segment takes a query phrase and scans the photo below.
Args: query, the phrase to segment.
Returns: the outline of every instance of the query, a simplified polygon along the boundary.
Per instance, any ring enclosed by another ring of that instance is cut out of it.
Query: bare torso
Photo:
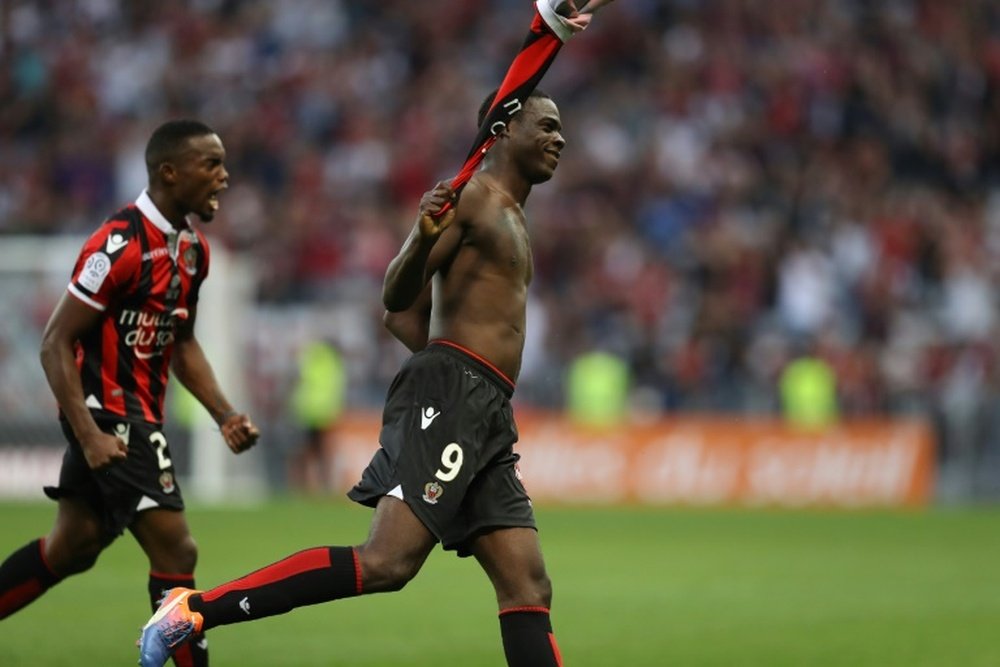
[[[526,222],[521,206],[493,184],[489,176],[477,173],[464,193],[460,207],[463,229],[462,240],[450,259],[439,268],[433,279],[433,308],[430,320],[429,339],[448,339],[467,348],[488,360],[514,382],[519,373],[524,343],[527,293],[532,276],[532,255]]]

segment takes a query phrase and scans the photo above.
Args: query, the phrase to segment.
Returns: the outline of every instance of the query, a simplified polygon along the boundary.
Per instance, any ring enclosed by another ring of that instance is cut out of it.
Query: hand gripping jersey
[[[208,272],[209,252],[207,241],[201,232],[191,227],[178,231],[164,218],[145,191],[137,201],[113,215],[85,243],[77,260],[68,289],[71,295],[103,313],[99,326],[86,333],[77,343],[76,356],[87,406],[97,415],[117,415],[128,420],[159,424],[163,422],[163,405],[177,323],[188,318],[197,302],[200,287]]]

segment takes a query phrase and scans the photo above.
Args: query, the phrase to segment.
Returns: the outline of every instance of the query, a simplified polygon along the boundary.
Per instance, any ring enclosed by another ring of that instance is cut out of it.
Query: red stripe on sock
[[[356,592],[360,596],[363,591],[362,571],[359,557],[356,549],[352,548],[352,553],[355,572]]]
[[[175,667],[194,667],[194,660],[191,647],[190,642],[186,642],[176,649],[173,655],[173,658]]]
[[[4,618],[21,608],[35,599],[43,593],[46,587],[36,579],[32,579],[9,590],[0,597],[0,618]]]
[[[226,593],[236,590],[244,590],[254,588],[276,582],[307,571],[331,567],[329,548],[323,547],[304,550],[234,581],[220,586],[201,594],[201,599],[207,602],[214,601]]]
[[[193,573],[187,574],[169,574],[150,571],[149,573],[150,577],[172,581],[190,581],[194,579]]]
[[[550,632],[548,636],[550,643],[555,659],[557,667],[562,667],[563,664],[561,656],[554,634]]]
[[[514,607],[501,610],[498,614],[501,616],[512,613],[519,613],[523,612],[528,613],[538,613],[549,614],[550,610],[548,608],[540,606],[523,606],[519,607]]]

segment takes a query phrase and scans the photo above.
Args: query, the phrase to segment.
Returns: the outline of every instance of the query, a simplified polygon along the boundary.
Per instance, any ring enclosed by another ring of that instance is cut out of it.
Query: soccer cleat
[[[163,667],[178,647],[201,630],[204,620],[201,614],[191,611],[188,606],[189,596],[202,592],[185,588],[173,588],[167,592],[155,613],[143,628],[137,644],[140,650],[139,664],[143,667]]]

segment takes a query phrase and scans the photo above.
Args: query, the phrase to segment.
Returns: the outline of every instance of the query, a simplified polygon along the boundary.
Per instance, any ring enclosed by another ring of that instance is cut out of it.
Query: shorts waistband
[[[427,349],[437,352],[441,352],[460,360],[474,367],[493,383],[510,399],[514,393],[515,383],[485,358],[458,344],[445,339],[434,339],[428,343]]]

